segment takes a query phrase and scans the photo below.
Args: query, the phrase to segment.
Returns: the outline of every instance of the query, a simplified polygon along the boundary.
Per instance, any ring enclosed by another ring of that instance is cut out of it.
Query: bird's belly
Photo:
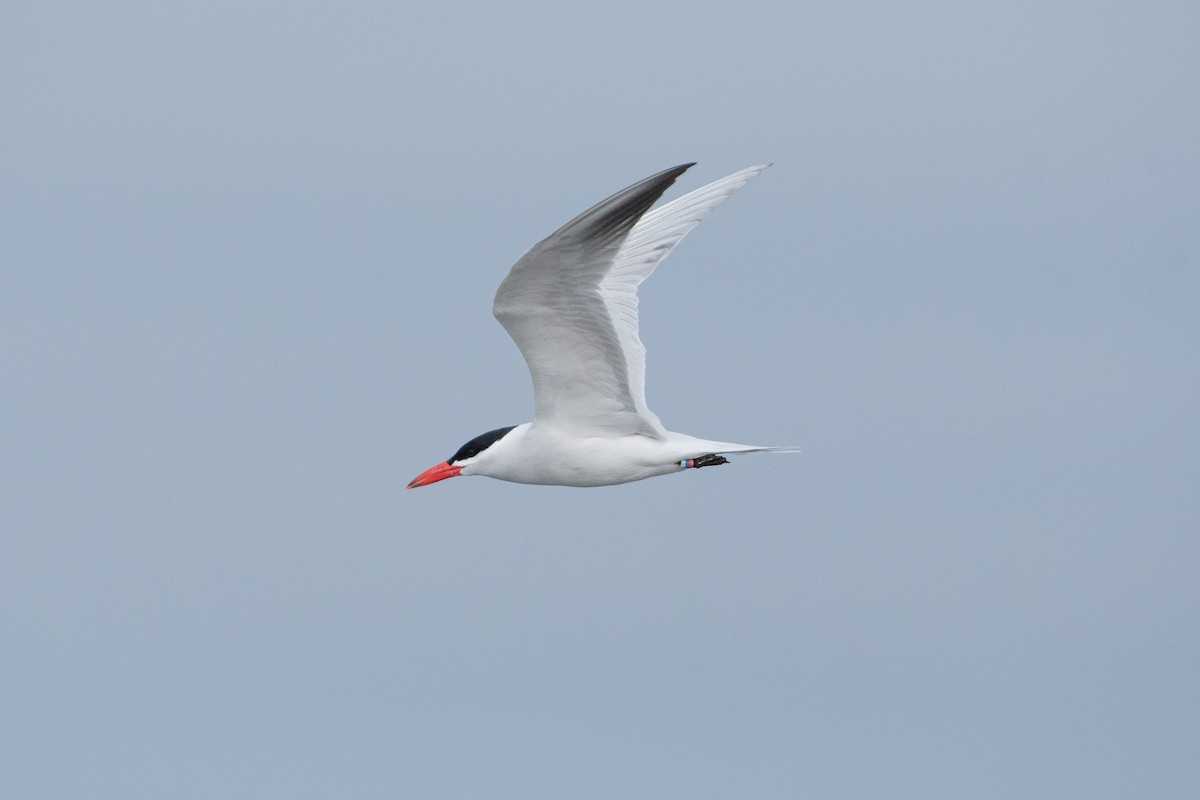
[[[682,470],[666,442],[639,435],[616,437],[591,437],[531,436],[522,443],[521,451],[489,473],[494,478],[521,483],[591,487],[627,483]]]

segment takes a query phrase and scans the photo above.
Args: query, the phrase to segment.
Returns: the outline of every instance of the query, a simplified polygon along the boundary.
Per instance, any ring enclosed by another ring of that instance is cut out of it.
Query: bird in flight
[[[667,430],[647,406],[644,393],[645,350],[638,333],[638,286],[704,217],[768,166],[748,167],[652,210],[652,206],[692,163],[671,168],[629,186],[575,217],[523,255],[512,267],[496,293],[492,311],[523,353],[534,385],[534,421],[486,432],[470,440],[448,459],[419,474],[406,488],[412,489],[461,475],[481,475],[512,482],[586,487],[619,484],[690,469],[726,464],[725,454],[793,450],[705,440]]]

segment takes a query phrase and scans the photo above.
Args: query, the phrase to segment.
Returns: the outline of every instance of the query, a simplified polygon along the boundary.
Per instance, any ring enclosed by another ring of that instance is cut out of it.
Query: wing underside
[[[535,246],[514,264],[495,296],[494,313],[522,351],[532,376],[535,398],[535,422],[600,435],[641,434],[661,439],[667,432],[646,405],[644,395],[645,351],[638,335],[637,287],[669,252],[704,216],[766,167],[748,168],[649,212],[650,207],[691,163],[660,172],[619,192],[585,211]]]

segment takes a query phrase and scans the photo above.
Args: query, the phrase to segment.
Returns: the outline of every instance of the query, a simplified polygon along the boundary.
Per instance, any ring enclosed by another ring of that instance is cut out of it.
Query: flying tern
[[[647,406],[644,393],[645,350],[638,333],[638,286],[704,217],[768,166],[748,167],[652,210],[653,204],[693,162],[668,169],[625,188],[577,216],[529,250],[512,267],[496,293],[492,312],[521,350],[532,377],[535,405],[533,422],[493,430],[471,439],[447,460],[421,473],[406,488],[416,488],[461,475],[481,475],[512,482],[587,487],[619,484],[690,469],[726,464],[726,454],[792,450],[707,440],[669,431]]]

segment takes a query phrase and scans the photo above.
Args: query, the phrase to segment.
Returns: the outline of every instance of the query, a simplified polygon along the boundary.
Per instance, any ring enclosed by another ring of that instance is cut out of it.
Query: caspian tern
[[[705,440],[667,430],[646,405],[644,393],[645,349],[639,337],[637,288],[681,239],[715,208],[768,166],[748,167],[650,211],[651,207],[692,162],[660,172],[610,196],[569,222],[528,251],[513,266],[495,295],[493,313],[521,350],[533,379],[535,406],[533,422],[492,430],[470,440],[447,460],[419,474],[406,488],[415,488],[460,475],[481,475],[512,482],[589,487],[624,483],[695,468],[728,463],[723,454],[793,450]]]

